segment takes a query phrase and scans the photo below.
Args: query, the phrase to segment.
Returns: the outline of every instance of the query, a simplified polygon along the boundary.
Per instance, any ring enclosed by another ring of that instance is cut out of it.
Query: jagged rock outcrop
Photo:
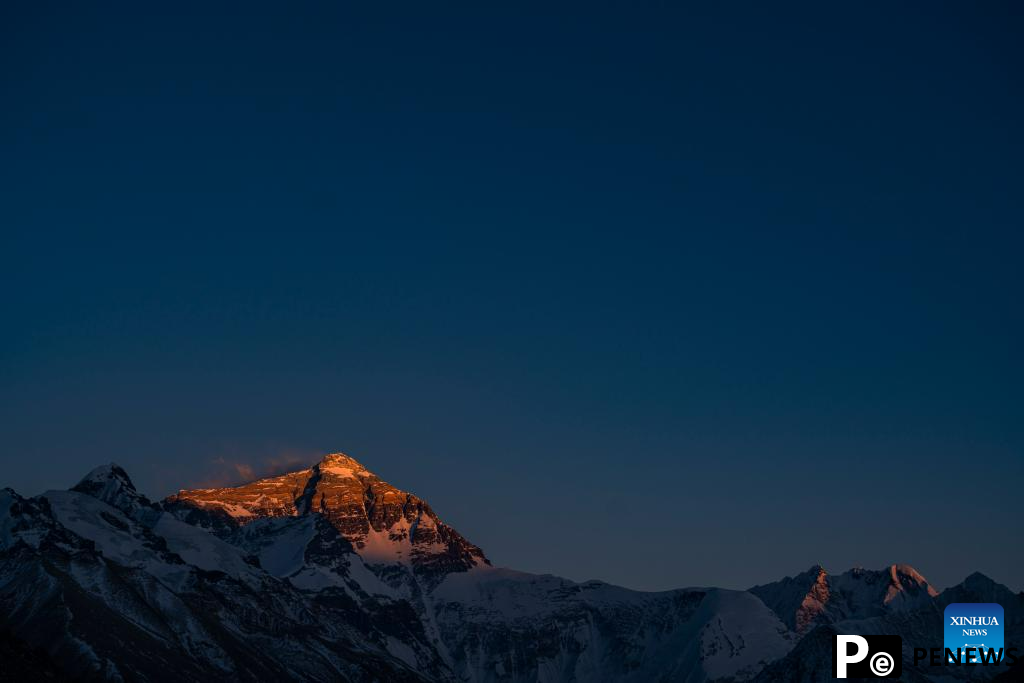
[[[818,623],[828,621],[828,611],[831,593],[826,570],[819,564],[806,571],[793,577],[787,577],[777,582],[751,588],[750,592],[759,597],[791,629],[801,635],[805,634]]]
[[[819,624],[833,624],[844,620],[876,617],[902,610],[911,610],[931,603],[938,593],[915,569],[906,565],[893,565],[883,570],[868,570],[856,568],[839,575],[830,575],[820,566],[813,567],[803,573],[768,584],[752,587],[749,591],[756,595],[792,629],[802,636]]]

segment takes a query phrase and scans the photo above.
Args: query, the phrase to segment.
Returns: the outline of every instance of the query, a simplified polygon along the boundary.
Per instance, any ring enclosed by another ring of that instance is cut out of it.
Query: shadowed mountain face
[[[1024,598],[978,573],[939,595],[914,568],[903,565],[831,575],[820,567],[745,591],[694,588],[647,594],[594,581],[582,583],[492,567],[481,550],[443,522],[422,499],[391,486],[347,456],[334,453],[308,469],[229,488],[182,491],[159,503],[137,492],[126,471],[113,464],[95,469],[73,488],[26,499],[6,488],[0,494],[0,644],[19,676],[107,680],[244,681],[277,680],[576,681],[831,681],[831,643],[836,633],[894,633],[903,636],[905,680],[940,680],[935,670],[911,666],[913,647],[941,647],[942,609],[951,602],[999,602],[1007,612],[1007,644],[1022,642]],[[1004,666],[940,671],[945,680],[988,679],[1015,674]]]

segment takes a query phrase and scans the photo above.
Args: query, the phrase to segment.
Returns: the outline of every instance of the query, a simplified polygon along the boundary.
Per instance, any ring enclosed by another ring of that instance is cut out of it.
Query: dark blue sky
[[[1021,485],[1024,474],[1024,361],[1022,9],[995,2],[821,6],[738,5],[581,7],[345,3],[123,5],[6,3],[0,11],[0,277],[4,330],[0,338],[0,482],[27,494],[72,484],[95,463],[117,460],[152,497],[345,450],[392,483],[417,492],[500,564],[651,589],[703,584],[744,587],[822,564],[833,570],[908,562],[942,587],[977,569],[1017,589],[1024,588]]]

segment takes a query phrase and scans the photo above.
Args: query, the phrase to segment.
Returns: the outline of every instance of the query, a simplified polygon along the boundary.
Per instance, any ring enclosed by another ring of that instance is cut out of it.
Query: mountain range
[[[0,676],[13,680],[234,681],[564,681],[811,682],[832,680],[831,648],[835,633],[902,635],[904,647],[904,681],[1022,680],[1020,667],[933,667],[912,665],[913,647],[942,647],[942,610],[951,602],[997,602],[1005,608],[1007,646],[1024,642],[1024,597],[978,573],[939,593],[913,567],[897,564],[877,570],[857,568],[835,575],[818,566],[775,582],[744,590],[689,588],[660,592],[639,592],[597,581],[583,582],[494,567],[481,549],[443,522],[426,501],[390,485],[345,454],[330,454],[310,468],[229,488],[185,490],[156,503],[139,493],[124,469],[112,464],[96,468],[70,489],[25,498],[9,488],[0,491]]]

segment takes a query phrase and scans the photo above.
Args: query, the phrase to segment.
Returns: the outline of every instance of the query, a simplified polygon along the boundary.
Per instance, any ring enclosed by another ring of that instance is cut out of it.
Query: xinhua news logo
[[[898,678],[902,672],[902,637],[891,635],[874,635],[870,636],[848,635],[836,635],[833,651],[833,673],[835,678]]]
[[[1004,651],[1004,610],[1000,605],[993,603],[952,603],[944,609],[944,647],[947,653],[947,662],[952,663],[975,664],[1001,661]],[[961,661],[957,662],[952,655],[958,653]]]

